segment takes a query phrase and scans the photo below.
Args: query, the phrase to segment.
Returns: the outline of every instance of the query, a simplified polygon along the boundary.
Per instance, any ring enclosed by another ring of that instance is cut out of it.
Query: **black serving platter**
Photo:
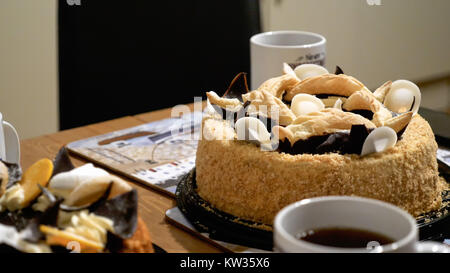
[[[178,207],[184,215],[200,233],[208,233],[210,239],[256,248],[267,250],[273,250],[273,232],[267,229],[271,227],[264,224],[242,219],[219,210],[215,208],[209,203],[199,196],[196,190],[195,168],[181,178],[176,191],[176,199]],[[442,207],[438,210],[421,215],[416,218],[419,231],[420,240],[427,240],[442,241],[450,238],[450,216],[450,190],[442,192],[443,198]]]
[[[216,240],[267,250],[272,250],[273,246],[271,231],[258,228],[255,227],[270,228],[264,224],[241,219],[237,217],[216,209],[210,204],[199,196],[196,190],[195,168],[181,178],[175,194],[178,207],[184,215],[200,233],[208,233],[211,240]]]
[[[166,253],[168,252],[164,250],[164,249],[153,243],[152,246],[153,244],[154,252],[157,253]]]

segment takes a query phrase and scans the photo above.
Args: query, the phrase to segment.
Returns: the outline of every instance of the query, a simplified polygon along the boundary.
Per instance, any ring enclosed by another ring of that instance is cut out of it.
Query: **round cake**
[[[436,155],[437,147],[431,127],[417,112],[420,96],[409,83],[388,82],[373,93],[357,80],[347,75],[321,74],[304,78],[285,68],[285,75],[267,81],[256,90],[248,91],[244,74],[238,75],[222,98],[212,92],[208,93],[210,112],[204,118],[202,124],[202,138],[199,142],[196,160],[196,182],[199,195],[217,209],[247,220],[258,222],[270,227],[277,212],[289,204],[307,198],[331,195],[352,195],[378,199],[397,205],[415,216],[437,209],[441,206],[441,193],[445,187],[445,181],[439,177]],[[256,120],[268,121],[263,129]],[[270,110],[264,112],[261,105]],[[273,114],[275,108],[279,113]]]

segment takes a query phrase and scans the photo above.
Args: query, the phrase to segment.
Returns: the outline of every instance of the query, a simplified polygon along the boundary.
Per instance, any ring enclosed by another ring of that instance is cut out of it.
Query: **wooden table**
[[[122,177],[138,190],[139,198],[139,213],[146,223],[149,229],[153,242],[169,252],[221,252],[221,250],[202,240],[166,222],[165,217],[165,211],[177,205],[174,199],[132,180]],[[138,115],[125,117],[81,127],[67,130],[21,141],[21,160],[22,168],[25,169],[39,159],[45,157],[53,159],[61,147],[73,141],[135,126],[157,120],[170,117],[171,109],[164,109]],[[73,162],[77,167],[87,162],[86,160],[77,157],[71,156]],[[193,109],[192,103],[189,107]]]

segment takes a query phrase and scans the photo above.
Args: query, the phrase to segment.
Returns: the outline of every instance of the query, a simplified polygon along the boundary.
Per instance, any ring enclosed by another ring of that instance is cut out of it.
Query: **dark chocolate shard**
[[[121,252],[119,251],[123,249],[123,239],[115,234],[108,231],[107,234],[107,241],[105,247],[105,249],[109,250],[112,253],[116,253]]]
[[[374,113],[370,110],[362,109],[357,109],[349,111],[352,112],[352,113],[360,115],[369,120],[372,120],[373,118]]]
[[[348,144],[346,142],[343,148],[343,152],[349,154],[361,154],[362,148],[365,140],[369,134],[373,129],[367,129],[365,125],[352,125],[350,132]]]
[[[32,217],[32,216],[27,215],[27,213],[23,212],[26,210],[20,210],[16,211],[6,211],[1,214],[0,219],[0,224],[6,225],[9,226],[13,226],[19,231],[25,228]]]
[[[413,101],[411,106],[409,110],[410,111],[412,111],[413,107],[414,109],[415,101],[415,96],[413,96]]]
[[[17,229],[16,230],[20,231],[26,228],[30,221],[35,218],[40,216],[43,212],[33,210],[31,205],[27,207],[19,210],[11,211],[7,210],[1,213],[0,214],[0,224],[6,225],[9,226],[13,226]]]
[[[248,92],[249,90],[247,82],[247,76],[246,78],[247,73],[243,72],[242,72],[235,76],[235,77],[222,97],[231,99],[236,98],[242,102],[243,102],[243,100],[242,95]]]
[[[67,172],[75,168],[71,161],[66,148],[62,147],[59,151],[55,158],[53,162],[54,166],[52,177],[58,174],[63,172]]]
[[[28,224],[25,228],[24,233],[25,231],[25,240],[30,241],[28,242],[36,243],[45,238],[45,236],[40,230],[41,225],[53,226],[57,226],[57,222],[60,205],[62,201],[61,199],[54,202],[42,213],[31,219]]]
[[[287,93],[286,92],[283,94],[282,101],[287,107],[288,105],[288,108],[291,108],[291,101],[288,101],[284,99],[284,98]]]
[[[7,162],[2,160],[0,160],[7,168],[8,170],[8,184],[6,185],[6,189],[10,188],[12,186],[22,179],[22,170],[19,164]]]
[[[405,132],[407,127],[409,126],[407,124],[404,128],[397,132],[397,136],[398,140],[402,139],[402,136],[404,132]]]
[[[278,152],[282,152],[290,154],[294,154],[290,152],[292,148],[291,144],[287,138],[283,139],[285,140],[280,140],[278,144]]]
[[[251,101],[247,101],[243,103],[243,107],[244,109],[248,107],[251,103]]]
[[[321,144],[328,139],[329,135],[328,133],[328,135],[314,136],[308,138],[308,139],[304,140],[300,140],[296,141],[292,146],[287,137],[284,141],[280,141],[279,147],[279,151],[294,155],[299,154],[317,154],[316,148]]]
[[[346,132],[335,132],[337,133],[330,134],[326,140],[321,144],[317,147],[315,152],[319,154],[332,153],[342,153],[344,145],[349,142],[349,134]]]
[[[48,198],[51,203],[53,203],[57,201],[57,198],[46,188],[39,184],[37,184],[37,185],[44,195]]]
[[[24,239],[31,242],[37,242],[45,237],[39,229],[40,225],[45,225],[56,226],[58,216],[60,200],[58,200],[50,205],[44,212],[35,211],[30,207],[15,211],[6,211],[0,215],[0,224],[8,226],[12,226],[19,232],[24,232]]]
[[[348,98],[345,96],[338,95],[334,94],[330,94],[325,93],[321,94],[317,94],[313,95],[320,99],[325,99],[331,96],[332,97],[337,97]]]
[[[299,154],[323,154],[328,153],[351,154],[360,154],[364,142],[371,130],[366,128],[365,125],[352,125],[351,130],[318,136],[312,136],[305,140],[300,140],[291,145],[287,138],[284,140],[279,142],[278,151],[294,155]]]
[[[336,65],[335,73],[333,74],[337,75],[344,74],[343,70],[338,66]]]
[[[302,63],[288,63],[288,65],[293,69],[291,70],[296,70],[294,69]]]
[[[250,101],[246,101],[243,105],[243,106],[239,111],[235,111],[235,112],[224,109],[217,105],[212,105],[212,106],[217,113],[222,116],[222,119],[225,120],[232,121],[234,125],[235,124],[237,120],[243,117],[254,117],[259,119],[265,124],[267,129],[270,134],[271,132],[273,127],[278,124],[277,120],[272,119],[268,117],[260,115],[259,113],[255,113],[249,114],[247,110],[251,102]]]
[[[114,229],[114,234],[124,239],[130,238],[136,230],[137,226],[137,205],[138,197],[137,192],[134,188],[133,190],[115,197],[105,202],[98,207],[92,212],[97,215],[106,217],[112,220]]]

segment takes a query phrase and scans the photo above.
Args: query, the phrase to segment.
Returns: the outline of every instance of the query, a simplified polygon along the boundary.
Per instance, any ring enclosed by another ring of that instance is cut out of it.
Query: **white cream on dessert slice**
[[[131,190],[131,187],[125,182],[119,178],[110,174],[104,170],[96,167],[89,163],[73,170],[55,175],[50,181],[48,188],[54,194],[64,198],[64,203],[68,203],[68,205],[73,205],[78,200],[90,200],[92,193],[98,193],[94,196],[101,196],[111,182],[114,185],[111,188],[111,195],[117,195]],[[58,218],[58,227],[62,229],[60,235],[77,238],[83,238],[89,241],[104,247],[107,241],[107,231],[114,232],[113,222],[111,219],[97,215],[86,210],[81,210],[72,212],[60,211]],[[51,203],[45,195],[41,195],[33,206],[34,210],[44,211]]]
[[[98,199],[105,191],[108,187],[110,183],[113,183],[109,197],[112,198],[118,195],[132,190],[131,186],[120,178],[110,174],[106,171],[100,168],[95,167],[92,163],[88,163],[70,171],[57,174],[49,182],[48,188],[52,194],[64,198],[64,204],[71,206],[76,206],[87,205]],[[31,207],[37,211],[45,211],[50,204],[50,202],[45,195],[38,196],[37,202]]]
[[[107,241],[107,231],[114,232],[113,224],[112,220],[105,217],[99,216],[86,210],[74,212],[69,213],[67,212],[60,212],[58,220],[58,227],[63,228],[63,231],[98,243],[104,246]]]
[[[100,177],[105,177],[106,180],[111,175],[104,170],[100,168],[95,167],[91,162],[80,167],[74,169],[68,172],[60,173],[56,175],[50,180],[48,188],[55,194],[60,196],[66,199],[69,195],[76,187],[85,182],[93,179],[97,179]]]

